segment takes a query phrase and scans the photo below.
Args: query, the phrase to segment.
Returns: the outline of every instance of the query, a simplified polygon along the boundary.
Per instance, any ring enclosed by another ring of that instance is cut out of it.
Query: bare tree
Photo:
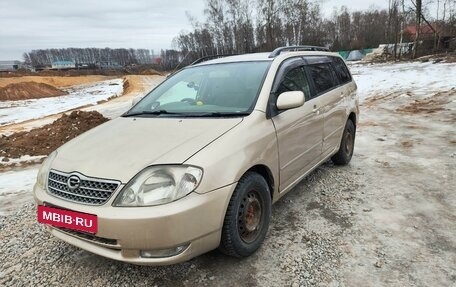
[[[332,17],[325,18],[321,15],[319,2],[309,0],[206,0],[205,20],[201,23],[191,16],[189,20],[193,27],[193,31],[179,34],[175,39],[176,47],[182,51],[181,57],[189,55],[188,59],[214,54],[235,53],[242,53],[256,51],[270,51],[279,46],[308,44],[317,45],[325,45],[336,51],[379,47],[379,44],[390,43],[394,44],[393,56],[397,58],[402,57],[403,43],[409,41],[416,41],[414,47],[413,54],[416,58],[416,50],[421,39],[421,21],[432,27],[423,14],[426,10],[421,1],[389,0],[389,9],[376,9],[372,8],[366,11],[351,12],[346,6],[336,9]],[[456,29],[454,8],[456,0],[437,0],[443,1],[445,7],[442,18],[446,24],[447,29]],[[407,26],[413,24],[416,28],[415,36],[404,32]],[[256,21],[251,17],[256,14]],[[251,11],[256,8],[255,14]]]

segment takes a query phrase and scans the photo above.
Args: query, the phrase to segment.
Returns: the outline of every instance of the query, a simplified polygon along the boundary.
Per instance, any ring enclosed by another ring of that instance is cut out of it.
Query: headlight
[[[37,179],[37,185],[42,188],[44,189],[46,186],[47,176],[52,162],[55,158],[57,154],[57,151],[54,151],[44,160],[38,172]]]
[[[154,166],[146,168],[132,179],[122,190],[114,202],[113,206],[150,206],[164,204],[180,199],[196,189],[202,177],[203,171],[197,167],[181,165],[171,166]]]

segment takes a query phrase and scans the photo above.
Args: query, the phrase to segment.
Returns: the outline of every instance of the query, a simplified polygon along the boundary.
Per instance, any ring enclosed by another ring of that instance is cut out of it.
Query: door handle
[[[343,92],[340,93],[340,98],[343,98],[345,96]]]
[[[319,113],[319,110],[316,104],[315,106],[314,104],[312,112],[315,113]]]

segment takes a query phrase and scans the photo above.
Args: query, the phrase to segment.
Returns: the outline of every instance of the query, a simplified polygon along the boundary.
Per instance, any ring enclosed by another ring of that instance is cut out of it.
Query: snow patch
[[[31,192],[36,181],[36,177],[38,173],[38,167],[34,167],[32,168],[15,171],[11,171],[0,173],[0,196],[17,193],[24,192]]]
[[[8,158],[8,161],[4,161],[5,157],[0,157],[0,165],[6,166],[19,164],[24,163],[33,162],[37,162],[46,157],[48,157],[46,155],[36,156],[24,155],[19,158]]]
[[[84,106],[97,104],[100,101],[106,100],[111,97],[116,97],[122,95],[123,89],[123,79],[115,79],[82,85],[80,85],[65,89],[69,94],[64,96],[48,98],[16,101],[10,101],[0,102],[0,126],[32,120],[59,113]]]

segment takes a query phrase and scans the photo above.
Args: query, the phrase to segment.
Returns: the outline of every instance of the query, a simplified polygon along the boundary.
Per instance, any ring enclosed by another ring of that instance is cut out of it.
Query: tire
[[[222,232],[221,242],[219,247],[220,251],[227,255],[237,257],[246,257],[254,253],[261,245],[267,233],[269,225],[271,213],[271,199],[269,186],[264,178],[260,175],[254,172],[247,172],[239,181],[230,200],[225,217]]]
[[[355,128],[354,124],[352,120],[348,119],[345,127],[343,135],[341,141],[340,147],[337,153],[331,158],[334,164],[337,165],[347,165],[350,161],[352,157],[354,148],[355,138]]]

